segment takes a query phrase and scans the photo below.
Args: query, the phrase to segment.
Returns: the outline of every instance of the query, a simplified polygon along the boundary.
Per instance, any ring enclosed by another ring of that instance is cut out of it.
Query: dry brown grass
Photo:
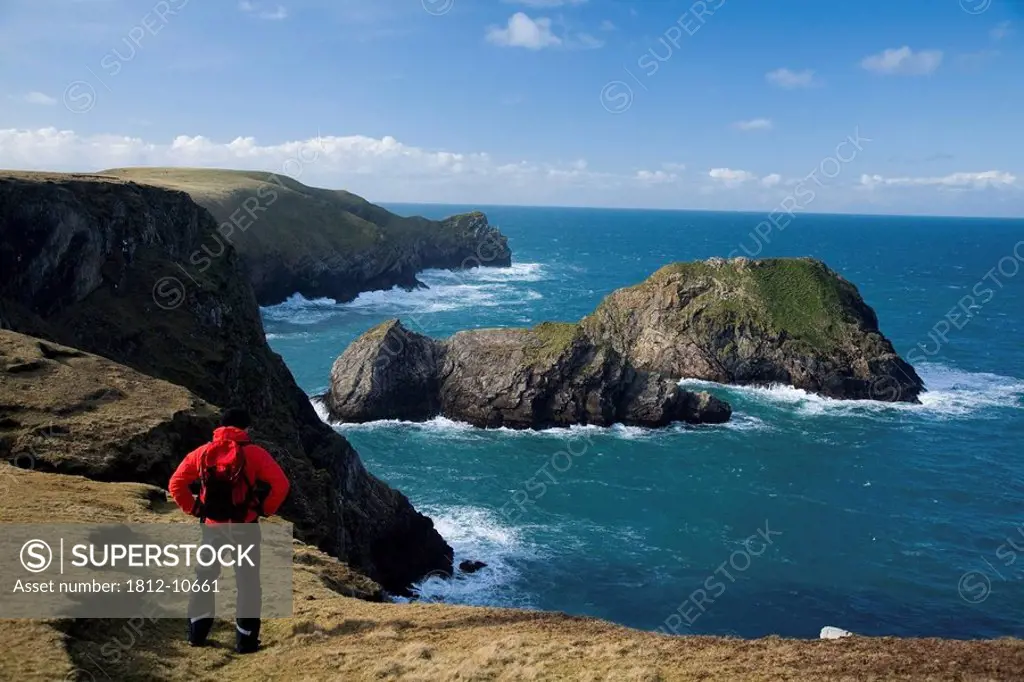
[[[0,679],[161,680],[403,680],[407,681],[588,680],[592,681],[733,680],[744,682],[775,680],[1020,680],[1024,669],[1024,645],[1018,640],[971,641],[854,637],[835,641],[779,639],[742,640],[710,637],[669,637],[556,613],[429,604],[376,603],[341,596],[327,585],[369,596],[374,585],[316,550],[298,546],[293,618],[265,621],[262,652],[240,657],[231,650],[233,631],[226,622],[216,630],[214,646],[191,650],[183,640],[184,620],[149,621],[134,631],[118,620],[63,622],[0,621],[0,634],[7,653],[0,658]],[[10,470],[8,493],[0,501],[0,521],[10,523],[40,520],[96,522],[116,520],[190,522],[149,485],[96,483],[83,478]],[[120,643],[119,655],[110,655],[111,643]]]

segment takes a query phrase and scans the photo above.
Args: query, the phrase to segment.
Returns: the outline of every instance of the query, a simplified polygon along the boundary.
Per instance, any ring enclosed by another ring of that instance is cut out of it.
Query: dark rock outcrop
[[[299,537],[344,559],[391,591],[399,591],[428,572],[452,570],[452,551],[435,530],[430,519],[418,513],[404,496],[368,473],[347,441],[322,423],[280,357],[267,346],[257,303],[234,249],[227,247],[201,269],[189,266],[217,237],[217,225],[211,214],[182,193],[97,176],[8,172],[0,175],[0,317],[7,328],[71,347],[56,354],[82,350],[111,359],[143,374],[181,386],[214,406],[243,405],[254,414],[252,436],[275,456],[294,484],[282,513],[295,524]],[[151,480],[158,470],[147,465],[138,480]],[[37,357],[24,357],[24,362],[43,362]]]
[[[641,284],[612,292],[582,324],[589,334],[624,355],[639,369],[730,384],[787,384],[832,398],[916,402],[924,386],[915,369],[897,355],[890,341],[881,334],[875,312],[864,302],[856,287],[819,261],[807,258],[754,260],[733,259],[666,265]]]
[[[500,267],[512,264],[506,237],[480,212],[457,215],[438,221],[417,217],[401,217],[348,192],[309,187],[291,178],[270,173],[194,168],[128,168],[105,171],[101,174],[186,192],[213,214],[219,224],[219,234],[182,266],[195,271],[223,250],[225,241],[233,245],[244,262],[260,305],[278,304],[297,292],[308,298],[330,298],[340,301],[349,301],[365,290],[422,287],[416,276],[424,268],[461,269],[483,266]]]
[[[545,323],[531,329],[497,329],[460,332],[446,340],[434,340],[407,330],[397,319],[376,326],[351,344],[332,366],[330,391],[322,398],[332,419],[354,422],[391,418],[422,420],[439,414],[483,427],[542,428],[580,424],[609,425],[615,423],[662,426],[672,422],[715,423],[726,422],[732,413],[728,405],[708,394],[696,395],[680,389],[676,381],[663,375],[634,369],[624,357],[606,345],[595,345],[578,324]]]
[[[475,573],[483,568],[487,567],[487,563],[476,560],[462,560],[459,565],[459,570],[464,573],[469,574]]]

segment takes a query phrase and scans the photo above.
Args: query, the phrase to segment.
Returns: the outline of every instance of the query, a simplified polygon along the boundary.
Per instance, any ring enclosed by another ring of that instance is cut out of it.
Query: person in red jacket
[[[250,442],[247,431],[251,421],[247,410],[229,407],[222,415],[220,427],[214,430],[212,441],[188,453],[170,479],[168,489],[176,504],[185,512],[198,518],[203,525],[204,544],[223,542],[222,532],[207,529],[223,524],[256,524],[260,516],[270,516],[276,513],[288,494],[290,485],[286,475],[267,450]],[[190,597],[188,639],[193,646],[203,646],[212,628],[215,599],[213,591],[193,591]],[[239,614],[259,614],[262,597],[259,570],[258,544],[253,556],[254,566],[235,566]],[[236,617],[236,652],[254,653],[259,647],[260,618],[256,617]],[[221,566],[215,562],[211,567],[197,567],[196,574],[199,582],[217,580]],[[197,483],[199,487],[197,496],[191,490]]]

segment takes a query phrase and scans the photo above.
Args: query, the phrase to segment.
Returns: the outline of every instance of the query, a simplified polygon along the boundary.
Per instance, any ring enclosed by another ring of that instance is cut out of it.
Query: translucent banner
[[[276,523],[208,525],[177,523],[91,525],[85,524],[0,524],[0,618],[151,618],[215,616],[225,618],[286,617],[292,615],[292,524]]]

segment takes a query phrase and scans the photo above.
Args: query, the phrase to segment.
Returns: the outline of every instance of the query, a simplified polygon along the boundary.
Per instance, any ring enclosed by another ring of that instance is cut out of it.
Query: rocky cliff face
[[[242,257],[260,305],[278,304],[297,292],[308,298],[329,298],[348,302],[361,292],[398,286],[408,288],[422,286],[415,275],[427,268],[460,269],[482,266],[510,266],[511,256],[506,237],[479,212],[457,215],[438,222],[419,217],[403,218],[348,192],[309,187],[289,177],[251,171],[175,168],[125,168],[102,172],[106,175],[188,192],[195,201],[212,212],[219,225],[214,240],[181,265],[190,270],[198,269],[224,249],[223,243],[231,243]]]
[[[716,423],[727,421],[731,413],[728,405],[708,394],[692,394],[679,388],[676,381],[664,375],[638,370],[607,345],[596,345],[577,324],[546,323],[531,329],[500,329],[460,332],[447,340],[437,341],[409,331],[395,319],[372,329],[354,342],[333,364],[330,390],[323,398],[330,415],[336,420],[357,422],[390,418],[417,420],[442,415],[483,427],[540,428],[578,424],[609,425],[615,423],[662,426],[671,422]]]
[[[881,334],[875,312],[864,302],[856,288],[822,263],[811,259],[773,259],[757,261],[739,258],[667,265],[639,285],[612,292],[582,324],[590,334],[629,358],[636,367],[677,377],[695,378],[730,384],[788,384],[832,398],[916,402],[924,384],[913,368],[898,356],[889,340]]]
[[[235,250],[226,247],[215,257],[208,255],[219,236],[214,218],[183,193],[91,176],[7,173],[0,175],[0,322],[6,328],[109,358],[143,374],[184,387],[204,401],[217,406],[243,405],[254,415],[253,437],[275,456],[293,481],[293,491],[283,511],[304,539],[348,561],[394,592],[430,571],[451,571],[451,550],[434,529],[430,519],[416,512],[405,497],[368,473],[346,440],[321,422],[279,356],[267,347],[256,300]],[[203,268],[192,266],[198,254],[207,255]]]

